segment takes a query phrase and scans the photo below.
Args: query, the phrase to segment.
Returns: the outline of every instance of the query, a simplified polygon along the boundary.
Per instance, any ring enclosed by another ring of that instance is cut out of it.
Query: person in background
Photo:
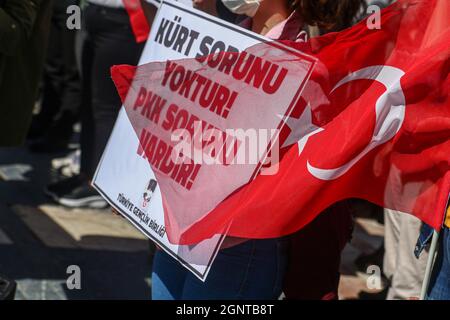
[[[0,125],[2,132],[0,136],[0,146],[14,146],[21,145],[24,141],[31,122],[32,112],[37,94],[39,81],[41,77],[43,63],[45,56],[50,25],[52,0],[0,0],[0,106],[1,110]]]
[[[415,241],[419,235],[421,229],[422,223],[418,218],[406,213],[389,209],[384,209],[385,219],[385,251],[383,265],[383,271],[390,283],[387,292],[386,300],[406,300],[412,297],[419,297],[421,290],[426,268],[428,253],[424,252],[418,260],[413,254]]]
[[[351,215],[345,205],[342,209],[340,203],[334,210],[340,212],[335,216],[332,211],[313,226],[312,234],[318,235],[332,231],[325,240],[326,244],[338,241],[331,247],[320,247],[320,243],[311,245],[316,240],[306,237],[298,240],[299,247],[290,237],[270,239],[246,239],[226,238],[220,250],[205,282],[199,280],[165,252],[158,249],[154,257],[152,277],[152,298],[158,300],[221,299],[278,299],[283,291],[283,284],[289,264],[291,271],[289,281],[293,281],[293,285],[303,286],[299,294],[293,287],[288,298],[293,299],[313,288],[303,281],[317,272],[313,268],[319,263],[327,263],[326,258],[318,262],[313,259],[318,256],[310,253],[319,250],[325,255],[332,251],[331,258],[335,263],[329,267],[330,271],[325,276],[331,275],[332,290],[325,286],[319,293],[314,292],[314,297],[319,299],[325,296],[324,292],[337,291],[338,273],[340,253],[351,232]],[[245,28],[274,40],[306,40],[306,28],[308,23],[312,26],[338,30],[351,21],[350,17],[360,9],[361,1],[357,0],[327,1],[257,0],[222,0],[224,5],[235,14],[244,15],[249,17],[240,23]],[[301,264],[311,264],[312,268],[307,268],[309,273],[299,275],[300,270],[292,270],[292,263],[299,257],[291,254],[297,250],[303,250],[302,245],[314,249],[303,253],[307,260],[300,261]],[[349,8],[354,8],[342,18],[336,13]],[[327,21],[321,20],[323,11],[327,13]]]
[[[41,106],[40,111],[33,119],[32,125],[28,134],[28,138],[31,142],[29,147],[32,152],[56,152],[66,149],[73,133],[73,125],[79,120],[79,116],[81,105],[81,82],[75,56],[75,40],[77,29],[70,30],[67,26],[68,15],[66,12],[68,7],[72,5],[79,5],[79,0],[59,0],[54,3],[53,14],[51,24],[49,44],[44,71]]]
[[[107,206],[106,202],[89,183],[92,178],[113,128],[121,103],[110,75],[110,68],[114,65],[126,64],[136,65],[143,49],[144,44],[136,42],[131,26],[129,17],[124,7],[123,0],[88,0],[83,12],[82,37],[82,55],[81,59],[82,71],[82,91],[83,101],[81,115],[81,122],[82,126],[80,142],[81,147],[80,174],[58,181],[47,186],[46,193],[60,204],[69,207],[81,207],[102,208]]]
[[[450,205],[448,205],[444,222],[444,224],[440,232],[437,253],[433,267],[429,285],[425,298],[428,300],[450,300]],[[421,233],[416,245],[415,252],[416,257],[419,258],[426,245],[429,243],[432,237],[433,231],[429,226],[424,224],[422,228]]]
[[[50,26],[52,0],[0,0],[0,110],[2,115],[0,119],[0,147],[9,147],[21,145],[24,141],[30,124],[34,103],[36,98],[44,60],[48,35]],[[0,275],[0,299],[14,299],[15,283]]]

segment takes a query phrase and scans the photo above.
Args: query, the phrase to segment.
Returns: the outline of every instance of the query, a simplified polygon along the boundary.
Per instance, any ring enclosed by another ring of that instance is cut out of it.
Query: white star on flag
[[[291,129],[291,132],[281,148],[287,147],[296,143],[298,144],[299,154],[301,154],[308,140],[311,136],[324,130],[323,128],[316,126],[312,123],[312,115],[311,108],[310,104],[308,104],[299,118],[287,117],[286,122],[287,126]],[[279,115],[280,119],[283,117]]]

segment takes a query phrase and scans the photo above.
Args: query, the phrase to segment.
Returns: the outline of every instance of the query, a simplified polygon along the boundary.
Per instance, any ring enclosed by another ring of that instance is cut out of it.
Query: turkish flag
[[[146,41],[149,35],[150,27],[148,23],[141,5],[140,0],[123,0],[126,9],[129,16],[132,29],[136,39],[136,42],[139,43]]]
[[[448,97],[449,80],[450,4],[449,0],[401,0],[382,11],[380,29],[370,29],[366,19],[346,30],[312,39],[307,43],[284,42],[317,58],[318,64],[304,90],[301,101],[288,119],[281,133],[282,156],[277,174],[271,175],[259,175],[251,182],[237,190],[201,219],[187,228],[180,230],[170,224],[179,218],[176,212],[166,212],[167,230],[170,239],[182,244],[198,243],[228,228],[228,236],[244,238],[271,238],[293,233],[312,221],[322,211],[339,200],[350,198],[362,198],[384,207],[410,213],[438,230],[441,226],[450,189],[450,105]],[[113,77],[124,96],[129,78],[134,72],[133,67],[114,68]]]

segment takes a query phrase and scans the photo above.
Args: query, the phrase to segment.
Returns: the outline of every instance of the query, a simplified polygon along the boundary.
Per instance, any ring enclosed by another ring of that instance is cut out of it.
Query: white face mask
[[[231,11],[236,14],[245,15],[252,17],[255,15],[260,5],[261,0],[222,0],[223,4]]]

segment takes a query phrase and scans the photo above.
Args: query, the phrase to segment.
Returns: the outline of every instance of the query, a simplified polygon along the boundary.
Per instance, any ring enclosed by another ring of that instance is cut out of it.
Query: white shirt
[[[124,7],[123,0],[88,0],[89,3],[93,3],[94,4],[108,7],[113,8],[122,8]]]

